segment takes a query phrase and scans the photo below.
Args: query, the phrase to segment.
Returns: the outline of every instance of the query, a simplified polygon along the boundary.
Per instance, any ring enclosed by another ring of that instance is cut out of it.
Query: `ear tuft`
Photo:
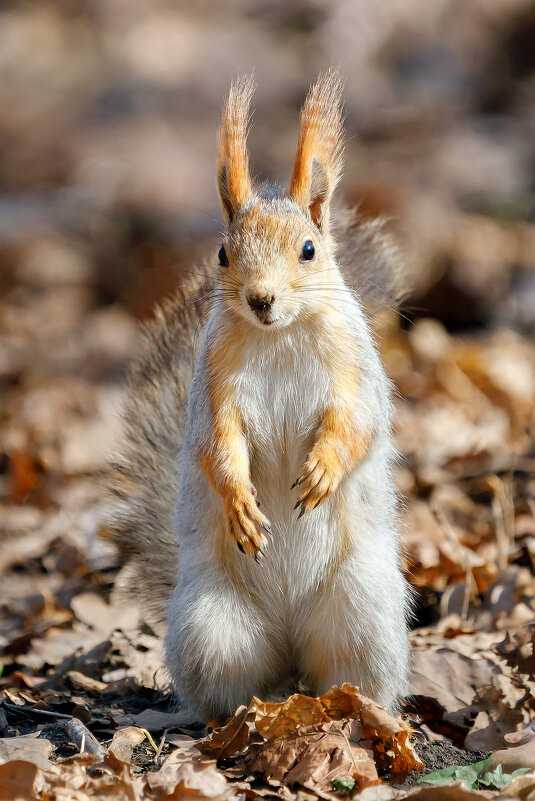
[[[297,153],[290,184],[289,194],[311,217],[315,225],[322,229],[328,228],[330,199],[340,177],[342,164],[343,126],[342,101],[343,81],[338,70],[330,69],[319,77],[307,96],[301,112]]]
[[[231,86],[230,92],[223,111],[221,126],[218,139],[217,185],[223,211],[229,224],[241,206],[251,193],[252,189],[249,169],[247,147],[246,143],[248,130],[250,105],[255,86],[253,76],[244,75],[235,80]]]

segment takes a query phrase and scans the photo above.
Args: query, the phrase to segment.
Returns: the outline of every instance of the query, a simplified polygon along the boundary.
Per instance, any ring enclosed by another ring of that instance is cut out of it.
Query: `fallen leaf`
[[[362,747],[362,727],[357,720],[344,721],[332,721],[310,726],[298,726],[296,731],[287,733],[273,739],[264,744],[252,748],[247,763],[249,770],[262,773],[267,781],[282,782],[290,787],[297,784],[309,789],[326,791],[331,789],[331,781],[344,776],[348,776],[355,780],[358,790],[380,783],[371,748]]]
[[[214,762],[183,762],[172,753],[164,763],[159,771],[148,773],[145,778],[147,788],[157,797],[169,797],[179,799],[187,797],[198,799],[210,799],[216,797],[222,801],[236,797],[237,793],[228,782],[224,775],[218,770]]]
[[[34,801],[35,797],[34,792],[35,781],[38,773],[38,766],[33,762],[20,759],[16,759],[0,765],[0,799],[3,801]]]
[[[31,763],[40,768],[46,769],[50,766],[49,757],[52,752],[52,744],[48,739],[38,737],[34,734],[16,737],[4,738],[0,739],[0,764],[4,764],[15,760]]]
[[[140,743],[145,739],[145,735],[141,729],[134,726],[119,729],[114,735],[111,743],[108,748],[108,753],[113,754],[120,762],[130,763],[134,747]]]
[[[535,768],[535,732],[531,727],[520,733],[519,742],[507,748],[503,748],[496,751],[492,754],[492,766],[501,765],[507,773],[520,768]]]
[[[131,715],[124,715],[112,714],[113,721],[122,726],[131,724],[151,731],[162,731],[165,729],[180,727],[192,723],[191,716],[185,715],[181,712],[175,713],[164,712],[153,709],[145,709],[143,712]]]
[[[75,689],[79,689],[92,694],[100,694],[107,688],[107,684],[85,675],[78,671],[68,671],[66,675]]]
[[[249,707],[241,707],[223,727],[216,728],[210,736],[198,744],[203,753],[218,759],[228,759],[243,755],[250,769],[257,770],[278,781],[297,782],[308,787],[328,788],[329,781],[345,774],[355,779],[358,786],[366,787],[377,781],[377,772],[373,757],[382,768],[388,769],[394,781],[402,781],[411,770],[421,768],[422,764],[412,747],[406,727],[374,702],[361,695],[355,687],[345,683],[341,688],[334,687],[318,699],[296,693],[282,703],[269,703],[254,697]],[[327,767],[331,763],[330,774]]]

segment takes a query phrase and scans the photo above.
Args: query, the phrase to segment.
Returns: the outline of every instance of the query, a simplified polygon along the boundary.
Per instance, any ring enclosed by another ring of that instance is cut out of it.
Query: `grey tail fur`
[[[129,371],[128,398],[123,416],[122,448],[109,465],[106,477],[111,498],[111,511],[103,532],[117,548],[125,564],[117,583],[119,593],[137,604],[144,620],[158,631],[164,625],[167,602],[175,580],[178,549],[173,533],[172,519],[175,494],[175,460],[181,443],[185,417],[187,393],[193,370],[196,333],[201,326],[206,308],[206,299],[215,287],[215,277],[191,277],[186,289],[178,289],[175,296],[156,309],[154,318],[143,326],[141,352]]]
[[[209,303],[206,299],[217,286],[215,269],[211,275],[191,278],[187,290],[178,290],[175,297],[156,309],[154,318],[144,326],[142,351],[130,370],[128,399],[124,413],[122,449],[110,465],[106,478],[112,495],[111,510],[104,533],[117,547],[125,563],[118,582],[119,591],[137,604],[145,621],[158,631],[163,631],[167,604],[175,580],[178,555],[178,545],[173,534],[172,518],[175,499],[175,462],[181,443],[184,425],[187,394],[193,371],[196,335],[202,324]],[[371,317],[386,306],[395,306],[406,291],[407,274],[397,248],[381,221],[360,219],[353,211],[338,209],[335,213],[335,233],[338,244],[338,259],[346,281],[358,293]]]

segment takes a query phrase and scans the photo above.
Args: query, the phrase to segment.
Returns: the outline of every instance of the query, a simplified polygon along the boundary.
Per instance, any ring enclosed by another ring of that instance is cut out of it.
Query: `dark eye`
[[[315,255],[315,249],[312,241],[307,240],[304,245],[302,250],[302,254],[301,258],[306,261],[312,260]]]
[[[227,256],[224,246],[221,246],[218,253],[219,263],[222,267],[227,267],[229,266],[229,262]]]

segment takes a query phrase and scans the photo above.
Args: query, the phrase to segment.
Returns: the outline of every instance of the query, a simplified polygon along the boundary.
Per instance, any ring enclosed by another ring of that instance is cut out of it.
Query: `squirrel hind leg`
[[[280,675],[283,659],[276,647],[269,620],[265,618],[230,584],[221,585],[221,579],[206,580],[195,591],[176,589],[169,604],[166,656],[167,668],[172,678],[180,705],[194,711],[202,722],[214,717],[224,718],[234,713],[240,704],[249,704],[253,695],[263,697]]]
[[[384,578],[384,586],[390,589],[379,597],[372,584],[362,572],[352,571],[346,567],[346,573],[336,584],[336,590],[326,588],[317,601],[317,609],[307,617],[298,648],[302,676],[314,695],[320,695],[333,686],[347,682],[358,687],[362,693],[395,714],[399,700],[408,692],[409,650],[406,621],[407,593],[404,580],[397,569]]]

